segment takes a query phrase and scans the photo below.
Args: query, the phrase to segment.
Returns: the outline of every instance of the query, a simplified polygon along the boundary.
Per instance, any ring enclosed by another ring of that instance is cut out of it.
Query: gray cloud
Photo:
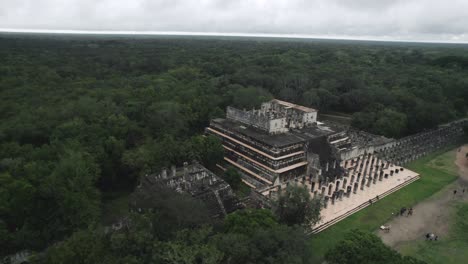
[[[457,41],[468,42],[468,0],[293,0],[137,0],[0,0],[0,29],[16,29],[85,30],[155,31],[204,32],[290,34],[326,37],[337,37],[406,40]]]

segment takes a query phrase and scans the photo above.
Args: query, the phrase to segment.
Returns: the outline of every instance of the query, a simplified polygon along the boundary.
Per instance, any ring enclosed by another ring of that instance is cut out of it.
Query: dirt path
[[[451,214],[453,210],[453,206],[456,201],[464,200],[468,202],[468,161],[465,156],[468,151],[468,145],[464,145],[460,150],[456,152],[455,162],[459,169],[459,179],[455,182],[447,186],[431,197],[413,207],[414,213],[409,217],[403,216],[395,218],[386,224],[391,226],[391,233],[378,232],[384,243],[394,248],[398,249],[398,245],[402,242],[420,239],[424,241],[424,234],[430,232],[435,234],[442,238],[448,232]],[[453,194],[453,190],[457,190],[457,195]],[[465,188],[466,190],[464,194],[461,192]]]

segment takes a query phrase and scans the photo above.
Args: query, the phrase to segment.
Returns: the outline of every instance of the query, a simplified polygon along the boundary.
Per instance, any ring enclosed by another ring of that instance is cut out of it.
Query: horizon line
[[[392,39],[385,36],[380,38],[376,37],[337,35],[333,36],[327,35],[293,34],[265,33],[253,33],[231,32],[200,32],[178,31],[132,31],[110,30],[59,30],[37,29],[22,29],[0,28],[0,33],[23,33],[46,34],[66,34],[83,35],[87,34],[94,35],[143,35],[166,36],[201,36],[224,37],[246,37],[269,38],[281,38],[304,39],[342,40],[370,41],[381,42],[423,43],[446,44],[468,44],[468,41],[455,41],[445,40],[441,41],[433,40],[421,40],[399,39]]]

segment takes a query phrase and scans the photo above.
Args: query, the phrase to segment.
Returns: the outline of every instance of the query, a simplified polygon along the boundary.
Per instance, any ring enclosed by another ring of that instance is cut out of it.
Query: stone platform
[[[374,205],[379,206],[377,201],[394,192],[419,179],[419,174],[415,172],[406,169],[399,166],[392,165],[385,169],[384,173],[388,174],[389,171],[398,169],[399,173],[392,173],[392,176],[388,176],[382,180],[373,181],[369,186],[365,185],[364,188],[335,200],[334,203],[328,203],[326,208],[323,208],[321,212],[321,221],[312,228],[312,233],[317,233],[322,231],[352,214],[368,206],[372,203],[377,203]]]

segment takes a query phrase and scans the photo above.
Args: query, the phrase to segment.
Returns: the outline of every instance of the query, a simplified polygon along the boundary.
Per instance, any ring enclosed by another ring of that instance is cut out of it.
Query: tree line
[[[197,159],[210,169],[222,156],[222,148],[217,138],[202,135],[210,119],[223,116],[227,105],[248,109],[274,97],[317,108],[322,112],[341,112],[353,115],[353,126],[387,136],[398,137],[423,130],[458,117],[465,116],[468,99],[468,79],[465,73],[465,48],[456,46],[416,46],[357,43],[294,41],[273,41],[266,39],[235,39],[229,40],[179,38],[144,38],[26,35],[0,35],[0,255],[6,255],[22,249],[43,250],[62,241],[85,238],[100,224],[103,193],[119,190],[131,191],[140,175],[158,171],[162,168]]]

